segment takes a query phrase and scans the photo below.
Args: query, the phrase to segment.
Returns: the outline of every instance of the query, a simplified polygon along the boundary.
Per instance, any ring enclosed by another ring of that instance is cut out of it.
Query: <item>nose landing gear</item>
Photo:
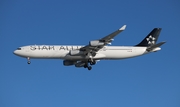
[[[26,63],[30,64],[32,62],[29,61]]]
[[[27,63],[30,64],[31,62],[29,57],[27,57],[27,61],[28,59]]]

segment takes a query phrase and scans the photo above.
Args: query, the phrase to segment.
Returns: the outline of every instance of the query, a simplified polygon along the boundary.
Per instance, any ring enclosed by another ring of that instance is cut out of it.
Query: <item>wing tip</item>
[[[127,25],[123,25],[119,30],[125,30],[126,26]]]

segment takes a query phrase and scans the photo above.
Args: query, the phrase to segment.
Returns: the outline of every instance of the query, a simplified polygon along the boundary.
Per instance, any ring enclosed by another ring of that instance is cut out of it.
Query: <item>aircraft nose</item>
[[[17,55],[17,51],[16,49],[13,53],[16,55]]]

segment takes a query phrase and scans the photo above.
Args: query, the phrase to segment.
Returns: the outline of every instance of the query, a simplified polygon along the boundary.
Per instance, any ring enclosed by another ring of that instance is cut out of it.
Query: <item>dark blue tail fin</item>
[[[138,44],[135,46],[139,46],[148,47],[152,45],[156,44],[156,42],[158,39],[159,35],[161,31],[161,28],[154,28],[142,41]]]

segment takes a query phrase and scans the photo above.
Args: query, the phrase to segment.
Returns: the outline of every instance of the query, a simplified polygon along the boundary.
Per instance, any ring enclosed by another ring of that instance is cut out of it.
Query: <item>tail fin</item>
[[[138,44],[135,46],[139,46],[148,47],[153,45],[157,43],[156,42],[158,39],[159,35],[161,31],[161,28],[155,28],[143,39],[145,40],[143,40]]]

